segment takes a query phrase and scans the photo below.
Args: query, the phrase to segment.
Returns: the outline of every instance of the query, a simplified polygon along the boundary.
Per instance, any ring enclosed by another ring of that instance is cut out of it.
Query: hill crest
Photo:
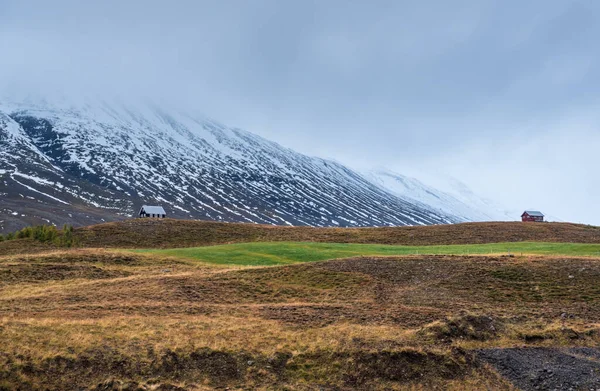
[[[97,248],[177,248],[251,242],[275,242],[280,241],[411,245],[478,244],[512,242],[600,243],[600,227],[568,223],[532,223],[510,222],[467,223],[412,227],[327,228],[305,227],[287,227],[241,223],[229,223],[167,219],[131,219],[123,221],[107,223],[78,228],[74,232],[78,247]],[[32,245],[26,241],[13,241],[0,242],[0,254],[13,253],[25,250]]]

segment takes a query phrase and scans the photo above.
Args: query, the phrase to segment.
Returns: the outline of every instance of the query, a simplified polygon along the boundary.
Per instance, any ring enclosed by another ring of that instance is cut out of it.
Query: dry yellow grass
[[[264,268],[234,268],[202,266],[192,262],[136,254],[81,249],[34,255],[1,257],[0,268],[0,389],[46,389],[153,389],[170,386],[191,390],[213,389],[217,387],[302,390],[323,389],[371,389],[426,390],[436,388],[461,390],[512,389],[489,366],[475,364],[472,351],[479,348],[517,346],[596,346],[600,343],[599,260],[587,258],[416,256],[397,258],[365,258]]]

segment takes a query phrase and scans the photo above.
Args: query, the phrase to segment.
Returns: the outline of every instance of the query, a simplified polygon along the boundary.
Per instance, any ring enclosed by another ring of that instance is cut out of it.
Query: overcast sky
[[[230,126],[243,128],[307,154],[331,158],[361,170],[381,165],[407,175],[422,170],[449,174],[467,183],[472,189],[515,210],[534,208],[564,220],[600,224],[599,196],[600,98],[600,2],[596,0],[463,0],[382,1],[320,0],[106,1],[50,1],[0,0],[0,88],[103,90],[160,99],[206,114]]]

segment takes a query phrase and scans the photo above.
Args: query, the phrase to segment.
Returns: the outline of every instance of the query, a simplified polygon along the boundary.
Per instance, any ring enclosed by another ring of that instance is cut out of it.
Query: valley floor
[[[31,254],[4,255],[0,259],[0,390],[207,390],[212,389],[367,390],[457,390],[570,389],[599,389],[600,369],[596,347],[600,345],[600,258],[555,254],[539,256],[417,254],[385,257],[352,253],[350,258],[326,261],[338,247],[288,248],[285,255],[265,251],[266,246],[285,248],[285,244],[254,244],[257,256],[280,266],[246,266],[254,248],[246,246],[241,254],[230,247],[213,256],[213,260],[181,253],[141,252],[89,249],[49,250]],[[529,367],[522,371],[510,366],[514,362],[528,363]],[[314,262],[302,263],[310,253]],[[228,256],[234,261],[215,262]],[[574,372],[563,374],[565,368],[573,368]]]

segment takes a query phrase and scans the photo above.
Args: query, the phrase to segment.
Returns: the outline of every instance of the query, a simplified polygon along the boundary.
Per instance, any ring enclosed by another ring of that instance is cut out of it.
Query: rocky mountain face
[[[465,216],[456,215],[401,194],[395,194],[354,171],[338,163],[301,154],[243,130],[229,128],[209,119],[148,104],[132,105],[99,100],[61,101],[21,101],[16,103],[5,100],[0,102],[0,231],[12,231],[25,225],[47,222],[59,225],[65,223],[80,225],[120,219],[135,215],[141,204],[159,204],[164,206],[170,217],[281,225],[339,226],[385,226],[453,223],[468,220]]]

